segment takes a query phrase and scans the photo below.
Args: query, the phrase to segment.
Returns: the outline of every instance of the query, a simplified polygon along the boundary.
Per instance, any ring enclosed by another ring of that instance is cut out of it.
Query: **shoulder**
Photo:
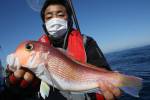
[[[78,31],[76,29],[72,29],[71,34],[73,34],[77,35],[82,36],[83,41],[85,48],[89,45],[93,44],[97,45],[96,41],[93,39],[93,37],[83,34],[82,34]]]

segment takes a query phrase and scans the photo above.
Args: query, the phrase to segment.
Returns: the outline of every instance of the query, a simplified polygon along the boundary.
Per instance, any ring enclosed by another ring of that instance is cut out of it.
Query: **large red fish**
[[[75,60],[67,54],[61,50],[55,48],[51,46],[51,47],[44,43],[39,42],[35,41],[28,41],[21,43],[17,48],[15,52],[11,54],[17,62],[15,67],[12,67],[13,70],[17,70],[21,66],[25,67],[29,69],[35,73],[37,77],[38,77],[43,81],[52,86],[60,90],[72,92],[77,92],[84,93],[88,91],[94,90],[98,90],[100,86],[100,84],[102,84],[107,81],[107,82],[112,84],[117,87],[118,87],[125,92],[133,96],[138,97],[139,92],[142,87],[142,79],[137,77],[125,75],[120,73],[106,70],[92,65],[79,62]],[[8,64],[12,65],[13,64],[9,61],[8,60]]]

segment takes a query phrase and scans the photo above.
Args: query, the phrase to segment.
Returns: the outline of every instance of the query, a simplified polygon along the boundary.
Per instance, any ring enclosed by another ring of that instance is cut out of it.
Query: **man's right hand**
[[[39,90],[40,84],[40,79],[36,77],[34,73],[29,70],[25,68],[21,68],[23,67],[19,66],[18,67],[19,63],[15,58],[13,54],[9,55],[7,57],[7,63],[10,65],[7,65],[7,67],[6,71],[8,75],[6,78],[6,82],[7,86],[12,87],[16,87],[13,89],[18,88],[20,90],[25,90],[23,91],[30,93],[28,94],[35,92]]]
[[[24,88],[26,88],[30,87],[34,89],[35,87],[35,89],[39,87],[40,83],[40,79],[39,79],[30,71],[26,69],[24,69],[22,68],[17,70],[13,72],[10,70],[9,71],[9,66],[7,67],[8,77],[7,82],[10,82],[8,84],[12,85],[10,86],[14,86],[18,85],[18,87],[26,89]]]

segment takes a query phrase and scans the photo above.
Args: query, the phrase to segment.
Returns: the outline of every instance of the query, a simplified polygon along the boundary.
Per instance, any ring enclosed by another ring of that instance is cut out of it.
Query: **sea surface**
[[[109,63],[113,70],[116,70],[125,74],[130,75],[135,75],[135,76],[143,78],[143,89],[141,90],[139,96],[141,97],[137,98],[131,97],[131,96],[124,93],[123,92],[123,96],[118,100],[150,100],[150,45],[146,46],[135,48],[130,49],[117,52],[109,53],[105,55],[107,60],[108,60]]]

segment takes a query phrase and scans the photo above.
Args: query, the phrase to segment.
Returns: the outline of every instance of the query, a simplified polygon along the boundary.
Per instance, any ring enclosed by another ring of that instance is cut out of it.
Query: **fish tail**
[[[120,89],[124,91],[126,93],[130,95],[135,97],[139,97],[139,92],[142,88],[142,83],[143,79],[141,78],[135,77],[133,76],[123,75],[122,79],[121,82],[122,80],[121,84]]]

